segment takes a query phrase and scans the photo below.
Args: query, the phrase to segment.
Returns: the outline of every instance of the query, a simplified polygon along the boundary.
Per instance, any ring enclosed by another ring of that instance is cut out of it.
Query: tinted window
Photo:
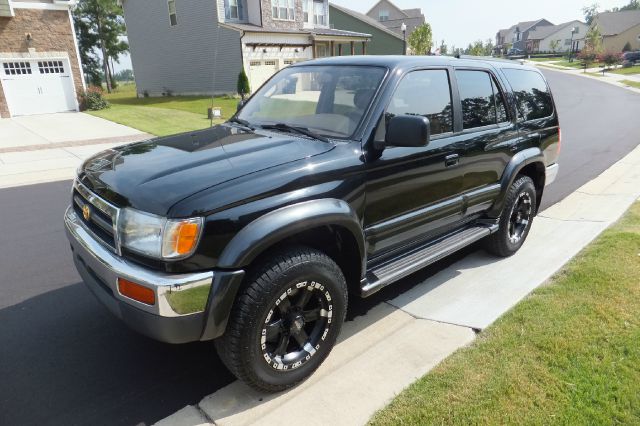
[[[398,86],[390,102],[387,112],[387,120],[396,115],[414,115],[425,116],[430,120],[431,134],[435,135],[453,131],[452,107],[450,87],[447,71],[443,70],[424,70],[412,72],[405,76]]]
[[[456,75],[462,108],[463,128],[466,129],[494,124],[496,124],[496,110],[494,101],[491,77],[488,73],[481,71],[456,70]]]
[[[501,91],[496,84],[494,79],[492,77],[492,87],[494,95],[496,110],[497,119],[498,123],[500,123],[508,121],[508,115],[506,110],[506,106],[503,95]]]
[[[504,69],[504,72],[512,87],[515,95],[518,109],[520,116],[526,121],[550,116],[553,111],[551,96],[548,90],[546,83],[540,74],[534,71],[511,69]]]

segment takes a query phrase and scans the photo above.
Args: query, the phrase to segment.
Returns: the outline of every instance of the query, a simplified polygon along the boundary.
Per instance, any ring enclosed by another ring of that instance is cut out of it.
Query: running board
[[[435,243],[416,249],[408,254],[400,256],[399,258],[393,259],[375,267],[367,273],[367,278],[366,282],[361,289],[361,296],[366,297],[378,291],[384,287],[423,268],[442,259],[455,252],[497,231],[498,225],[494,224],[490,226],[477,226],[465,229],[449,236]]]

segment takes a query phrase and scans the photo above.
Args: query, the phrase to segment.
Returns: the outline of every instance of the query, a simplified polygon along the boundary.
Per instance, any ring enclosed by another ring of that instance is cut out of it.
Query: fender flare
[[[361,261],[364,265],[365,251],[364,233],[358,216],[348,203],[339,199],[328,198],[303,202],[279,208],[256,219],[240,230],[224,249],[218,261],[218,268],[235,269],[244,267],[251,263],[256,257],[269,247],[286,238],[312,228],[329,225],[344,227],[352,234],[357,243]]]
[[[490,217],[495,218],[499,217],[502,212],[507,192],[510,187],[521,170],[526,166],[533,163],[540,163],[544,169],[545,162],[544,155],[539,147],[532,147],[519,152],[513,156],[507,165],[500,180],[501,189],[499,194],[490,210],[486,213]]]

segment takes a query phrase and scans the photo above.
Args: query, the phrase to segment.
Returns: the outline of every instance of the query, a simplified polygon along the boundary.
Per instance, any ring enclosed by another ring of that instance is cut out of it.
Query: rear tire
[[[334,261],[322,252],[307,247],[293,247],[277,252],[257,266],[247,282],[240,291],[232,309],[225,334],[215,341],[217,351],[228,369],[238,378],[259,391],[276,392],[292,387],[309,377],[319,366],[329,354],[334,345],[345,318],[347,303],[347,286],[342,271]]]
[[[498,256],[505,257],[511,256],[518,251],[523,244],[530,230],[536,209],[536,190],[532,179],[527,176],[519,176],[508,189],[504,208],[499,221],[499,230],[485,239],[484,244],[484,248],[489,252]]]

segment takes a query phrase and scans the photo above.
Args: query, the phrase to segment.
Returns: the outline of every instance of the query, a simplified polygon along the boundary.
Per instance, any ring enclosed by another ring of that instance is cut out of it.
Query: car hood
[[[86,160],[79,172],[80,181],[97,194],[119,206],[130,206],[140,210],[164,216],[174,204],[187,197],[208,188],[249,174],[320,154],[333,148],[334,144],[306,138],[267,132],[255,133],[230,125],[221,125],[206,130],[180,134],[122,146],[102,152]]]

